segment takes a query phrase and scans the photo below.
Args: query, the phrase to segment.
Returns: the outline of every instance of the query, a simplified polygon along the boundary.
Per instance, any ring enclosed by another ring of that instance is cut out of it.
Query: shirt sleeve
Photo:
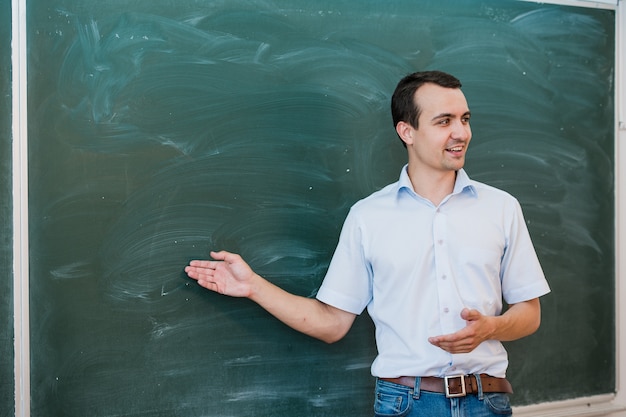
[[[363,228],[359,223],[356,215],[352,209],[347,217],[342,229],[337,247],[332,259],[327,273],[317,294],[316,298],[321,301],[332,306],[354,314],[361,314],[372,298],[372,274],[371,269],[365,259],[362,241]]]
[[[514,199],[514,207],[512,211],[512,219],[508,236],[507,243],[502,261],[501,275],[503,296],[506,303],[513,304],[533,299],[549,293],[550,289],[546,280],[528,231],[519,202]]]

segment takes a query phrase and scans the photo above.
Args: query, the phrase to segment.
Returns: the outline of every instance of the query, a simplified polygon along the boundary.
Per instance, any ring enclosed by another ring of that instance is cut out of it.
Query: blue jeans
[[[512,411],[507,393],[483,393],[481,388],[477,394],[470,394],[464,397],[448,398],[443,394],[419,390],[419,378],[416,378],[416,386],[412,388],[381,380],[377,380],[376,384],[375,401],[374,407],[375,417],[479,417],[512,416]]]

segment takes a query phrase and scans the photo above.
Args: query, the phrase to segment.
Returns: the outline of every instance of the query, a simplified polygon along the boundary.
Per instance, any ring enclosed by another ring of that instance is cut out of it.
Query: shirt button
[[[447,314],[449,311],[449,307],[448,309],[447,307],[443,309],[443,312]]]
[[[442,278],[444,280],[448,279],[447,278],[447,276],[446,275],[442,275],[441,279]]]
[[[443,245],[444,241],[441,239],[436,242],[440,245]]]

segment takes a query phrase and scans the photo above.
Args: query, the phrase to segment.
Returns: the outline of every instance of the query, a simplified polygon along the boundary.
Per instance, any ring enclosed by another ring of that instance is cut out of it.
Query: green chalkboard
[[[15,384],[14,372],[13,289],[13,241],[12,190],[12,146],[11,123],[12,114],[11,107],[12,102],[11,87],[11,0],[0,0],[0,416],[10,416],[14,414],[14,400]]]
[[[240,252],[258,272],[291,292],[313,296],[324,275],[348,209],[356,200],[397,179],[406,156],[391,124],[388,98],[400,77],[418,69],[442,69],[460,77],[471,106],[474,137],[467,167],[470,176],[510,191],[519,198],[553,293],[543,299],[544,324],[538,334],[509,346],[516,405],[613,392],[615,388],[614,249],[614,11],[511,1],[318,0],[268,1],[167,1],[27,0],[28,56],[30,223],[31,410],[33,416],[370,416],[374,383],[368,370],[376,351],[369,317],[359,317],[346,339],[330,346],[285,328],[252,302],[210,294],[185,277],[183,267],[190,259],[207,257],[212,248]]]

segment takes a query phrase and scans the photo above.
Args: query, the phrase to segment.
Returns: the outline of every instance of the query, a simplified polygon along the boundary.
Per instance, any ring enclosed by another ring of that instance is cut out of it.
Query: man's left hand
[[[428,339],[431,344],[453,354],[464,353],[468,353],[472,351],[481,343],[490,338],[494,331],[495,325],[493,322],[493,317],[483,315],[478,310],[465,308],[461,312],[461,316],[466,322],[466,327],[452,334],[436,336]]]

